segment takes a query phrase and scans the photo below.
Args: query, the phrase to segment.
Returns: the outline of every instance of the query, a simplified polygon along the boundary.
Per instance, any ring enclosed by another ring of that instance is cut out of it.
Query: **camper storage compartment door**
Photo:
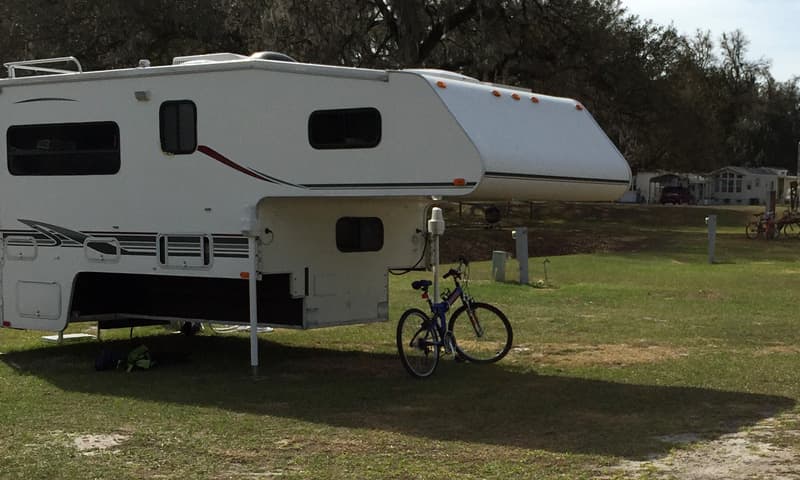
[[[17,307],[19,315],[23,317],[41,319],[58,320],[61,315],[61,288],[59,284],[54,282],[17,281]]]

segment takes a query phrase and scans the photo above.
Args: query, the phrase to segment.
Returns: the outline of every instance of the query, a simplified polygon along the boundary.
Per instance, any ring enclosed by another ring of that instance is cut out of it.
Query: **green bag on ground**
[[[140,345],[130,352],[127,357],[127,371],[130,372],[135,368],[148,369],[156,365],[150,356],[149,349],[144,345]]]

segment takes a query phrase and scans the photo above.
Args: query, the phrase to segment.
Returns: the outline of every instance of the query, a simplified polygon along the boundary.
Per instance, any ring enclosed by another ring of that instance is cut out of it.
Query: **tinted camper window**
[[[119,126],[113,122],[89,122],[87,123],[71,123],[11,126],[7,132],[7,156],[9,172],[13,175],[27,176],[86,175],[115,175],[120,169],[120,159]]]
[[[308,128],[309,142],[314,149],[333,149],[372,148],[377,146],[381,139],[381,114],[376,108],[355,108],[353,109],[323,110],[315,111],[309,116]]]
[[[372,217],[343,217],[338,220],[336,224],[336,238],[337,248],[343,252],[365,252],[378,251],[382,249],[384,240],[384,230],[382,222],[380,218]]]
[[[161,104],[160,111],[160,138],[162,151],[175,154],[189,154],[194,152],[197,146],[197,113],[195,104],[191,101],[182,100],[180,101],[168,101]]]

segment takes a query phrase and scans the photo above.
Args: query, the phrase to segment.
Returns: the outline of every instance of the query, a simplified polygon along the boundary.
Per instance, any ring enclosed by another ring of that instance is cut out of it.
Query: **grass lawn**
[[[521,205],[505,223],[531,227],[531,278],[542,279],[545,253],[548,259],[548,288],[490,282],[488,261],[471,265],[471,294],[504,310],[514,326],[514,348],[505,360],[491,367],[462,364],[446,357],[432,379],[415,381],[402,368],[395,349],[396,320],[404,309],[422,303],[408,285],[424,272],[391,278],[391,319],[389,323],[308,331],[281,330],[260,337],[261,375],[250,376],[248,335],[174,335],[155,327],[137,329],[131,342],[124,330],[104,334],[105,341],[63,345],[43,344],[40,333],[0,329],[0,478],[443,478],[662,478],[656,470],[633,473],[614,469],[619,463],[661,457],[752,428],[772,416],[784,419],[772,430],[769,443],[800,455],[796,418],[800,396],[800,334],[797,309],[800,298],[800,238],[765,242],[745,239],[743,226],[754,209],[732,208],[542,204],[530,211]],[[510,249],[510,231],[481,229],[474,218],[451,209],[445,249],[451,259],[463,250]],[[123,351],[144,343],[164,362],[150,371],[93,371],[94,357],[102,347]],[[707,264],[704,215],[718,214],[717,264]],[[698,442],[688,446],[664,440],[690,434]],[[69,331],[84,331],[90,324],[76,324]],[[517,275],[511,262],[508,276]]]

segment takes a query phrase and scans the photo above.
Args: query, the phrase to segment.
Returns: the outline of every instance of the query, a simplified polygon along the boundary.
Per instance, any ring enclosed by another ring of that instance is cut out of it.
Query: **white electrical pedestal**
[[[428,232],[431,236],[431,262],[433,277],[433,285],[434,291],[433,296],[434,302],[438,302],[440,297],[439,266],[440,260],[439,243],[439,239],[445,230],[445,224],[442,209],[438,207],[432,207],[431,216],[427,224]]]

